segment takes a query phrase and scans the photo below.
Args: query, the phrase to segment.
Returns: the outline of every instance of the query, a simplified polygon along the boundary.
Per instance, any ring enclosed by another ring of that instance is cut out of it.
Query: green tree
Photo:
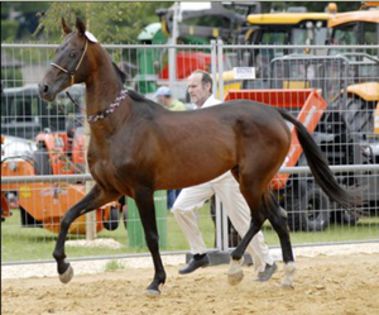
[[[60,21],[61,17],[65,18],[67,24],[74,28],[75,24],[75,20],[77,16],[81,17],[86,23],[88,29],[103,43],[135,43],[138,35],[144,27],[150,23],[159,21],[155,13],[156,9],[170,6],[172,3],[166,2],[162,3],[156,2],[110,2],[106,3],[74,2],[56,2],[51,4],[41,20],[41,28],[43,25],[46,40],[50,42],[55,41],[59,41],[61,33],[61,25]]]
[[[22,2],[1,2],[1,38],[2,42],[12,42],[30,40],[34,31],[38,24],[38,20],[41,13],[45,11],[48,7],[48,3],[44,2],[43,3],[39,2],[28,3]]]

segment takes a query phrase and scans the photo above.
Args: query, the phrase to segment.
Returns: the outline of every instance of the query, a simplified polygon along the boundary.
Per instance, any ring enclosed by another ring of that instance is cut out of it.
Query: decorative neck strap
[[[90,115],[87,117],[87,121],[90,123],[92,123],[96,122],[105,118],[115,111],[120,105],[122,100],[125,99],[125,98],[127,94],[127,90],[121,90],[119,94],[116,98],[105,110],[99,111],[95,114],[94,115]]]

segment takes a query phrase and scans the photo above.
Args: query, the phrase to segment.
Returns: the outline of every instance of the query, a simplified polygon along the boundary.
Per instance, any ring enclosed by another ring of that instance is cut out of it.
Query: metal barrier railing
[[[293,228],[299,229],[294,232],[295,243],[354,241],[362,239],[378,239],[377,224],[379,209],[379,186],[377,176],[379,165],[373,154],[378,141],[372,127],[372,102],[359,107],[360,103],[356,101],[349,104],[349,108],[340,105],[328,104],[330,108],[315,135],[326,153],[333,170],[339,179],[341,184],[349,188],[356,185],[371,187],[370,192],[364,192],[371,201],[361,208],[363,214],[359,219],[341,211],[332,203],[329,210],[320,205],[318,211],[308,209],[317,205],[317,199],[323,198],[313,186],[312,177],[307,177],[309,170],[302,161],[297,167],[282,168],[280,172],[291,173],[291,179],[287,191],[278,193],[278,198],[282,206],[296,209],[295,214],[307,209],[309,215],[295,218],[293,214],[289,218]],[[230,70],[237,66],[256,66],[256,78],[250,82],[233,80],[242,89],[249,88],[249,84],[255,89],[269,88],[273,83],[281,79],[274,71],[265,72],[261,58],[283,58],[283,52],[327,52],[332,46],[318,45],[313,46],[303,45],[294,46],[286,45],[225,45],[220,41],[205,45],[104,45],[114,59],[127,74],[127,85],[151,98],[158,85],[173,85],[174,96],[181,99],[188,105],[185,77],[196,68],[210,71],[215,79],[215,93],[222,97],[229,84],[220,73]],[[82,107],[78,110],[71,108],[72,104],[64,95],[57,102],[48,105],[41,103],[36,93],[23,89],[26,85],[37,83],[48,66],[57,45],[41,44],[1,44],[2,53],[10,62],[9,71],[2,71],[2,80],[4,91],[2,95],[2,133],[9,134],[18,129],[18,136],[34,139],[37,134],[45,128],[55,131],[66,124],[69,116],[83,118],[84,101],[82,97],[84,90],[79,88],[77,98]],[[58,183],[75,183],[93,180],[89,174],[77,174],[63,175],[55,172],[54,175],[6,177],[2,176],[1,181],[2,185],[18,185],[20,195],[28,196],[27,184],[46,182],[53,186],[36,188],[35,194],[54,194],[59,187]],[[202,220],[207,222],[204,226],[210,248],[226,249],[233,246],[229,239],[227,217],[223,216],[222,224],[214,235],[214,227],[207,209],[202,209]],[[4,240],[2,250],[7,251],[12,238],[16,238],[24,232],[33,240],[48,240],[55,237],[47,232],[36,229],[32,231],[19,229],[20,224],[13,219],[11,222],[5,221],[2,236]],[[336,45],[331,48],[338,53],[353,54],[365,54],[371,51],[379,51],[379,45]],[[176,79],[171,81],[168,57],[168,49],[177,49]],[[300,190],[305,182],[311,185],[306,187],[308,199],[302,200],[300,207],[297,198],[302,197]],[[264,231],[270,244],[276,244],[275,234],[265,226]],[[179,245],[169,243],[168,250],[174,252],[186,249],[186,242]],[[323,231],[324,238],[303,226],[309,223]],[[175,237],[180,238],[173,218],[169,217],[169,228],[175,231]],[[117,232],[100,231],[99,236],[114,237],[123,233]],[[6,96],[9,91],[6,85],[22,87],[11,90],[20,97]],[[330,219],[330,225],[322,228],[318,225],[327,215]],[[329,84],[334,84],[334,78],[321,78]],[[328,150],[330,143],[336,140],[332,137],[338,137],[338,145],[332,144]],[[349,79],[344,71],[342,77],[343,83]],[[371,79],[378,82],[379,78],[375,74]],[[59,223],[55,221],[50,223],[58,228]],[[311,54],[304,58],[313,61]],[[267,68],[274,59],[268,59]],[[41,211],[48,210],[43,203]],[[216,247],[214,241],[217,236],[219,240]],[[352,138],[344,137],[349,131]],[[360,127],[365,128],[365,132],[361,134]],[[187,61],[194,56],[196,61]],[[341,233],[345,233],[344,239],[340,238]],[[81,153],[84,160],[84,148]],[[33,129],[37,124],[39,129]],[[371,147],[365,145],[370,142]]]

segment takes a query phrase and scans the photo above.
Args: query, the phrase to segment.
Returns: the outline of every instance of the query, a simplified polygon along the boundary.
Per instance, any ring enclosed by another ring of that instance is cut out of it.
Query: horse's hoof
[[[290,262],[285,264],[284,269],[285,275],[281,283],[281,286],[284,288],[293,288],[293,277],[296,270],[294,262]]]
[[[281,287],[287,289],[293,289],[294,287],[292,281],[288,281],[287,279],[283,279],[283,281],[281,283]]]
[[[61,282],[65,284],[69,282],[73,277],[74,271],[73,273],[73,269],[70,264],[67,269],[63,274],[59,274],[59,278]]]
[[[236,285],[242,281],[244,275],[241,267],[243,263],[244,259],[242,258],[239,260],[235,260],[233,259],[231,260],[229,269],[227,273],[228,277],[228,281],[230,285]]]
[[[151,289],[147,289],[145,293],[146,296],[150,298],[155,298],[160,296],[160,292],[159,290]]]
[[[234,273],[228,273],[228,280],[229,284],[234,286],[235,285],[239,284],[242,280],[244,276],[242,269]]]

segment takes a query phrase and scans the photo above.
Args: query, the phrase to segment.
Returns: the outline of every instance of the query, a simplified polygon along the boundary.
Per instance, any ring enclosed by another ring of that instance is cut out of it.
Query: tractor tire
[[[112,231],[118,228],[119,224],[120,216],[120,212],[118,208],[112,206],[110,210],[110,212],[108,220],[104,220],[104,217],[103,220],[103,224],[104,228],[110,231]]]
[[[53,173],[47,150],[44,146],[38,146],[37,150],[33,153],[33,158],[35,162],[35,171],[36,175],[48,175],[53,174]]]
[[[288,212],[288,222],[289,228],[293,231],[322,231],[326,229],[330,222],[329,204],[329,199],[323,191],[319,187],[305,183],[301,183],[296,191],[292,191],[286,198],[286,209]]]

